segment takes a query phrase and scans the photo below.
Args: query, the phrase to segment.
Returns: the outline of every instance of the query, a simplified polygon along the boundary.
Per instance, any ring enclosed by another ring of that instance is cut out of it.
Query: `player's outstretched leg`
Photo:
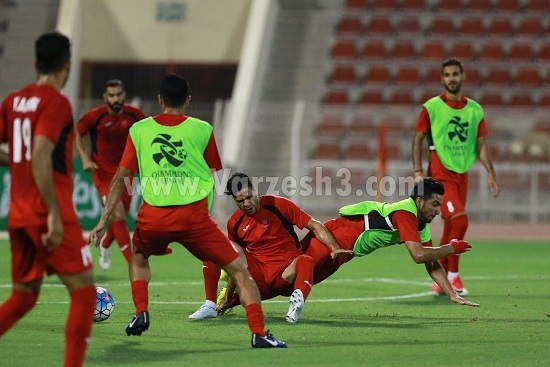
[[[291,295],[290,300],[290,304],[288,312],[286,316],[285,320],[290,323],[296,323],[299,319],[305,305],[305,300],[301,290],[296,288]]]

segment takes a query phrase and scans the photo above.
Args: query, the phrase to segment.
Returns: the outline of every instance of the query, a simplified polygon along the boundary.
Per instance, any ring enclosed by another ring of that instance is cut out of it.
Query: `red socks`
[[[112,228],[115,240],[116,240],[128,264],[130,263],[132,254],[132,249],[131,242],[126,220],[121,220],[119,221],[112,221],[110,224],[110,228]]]
[[[38,294],[25,292],[19,290],[13,289],[10,297],[5,302],[0,305],[0,315],[3,315],[0,319],[0,337],[7,331],[27,313],[34,307],[38,298]]]
[[[294,284],[294,289],[298,289],[301,290],[305,301],[306,300],[311,291],[313,282],[314,266],[314,261],[312,257],[307,255],[302,255],[298,257],[295,267],[296,277]]]
[[[109,226],[107,231],[101,241],[101,243],[100,245],[104,248],[109,248],[111,244],[114,240],[114,237],[112,228]]]
[[[138,315],[142,312],[148,311],[148,282],[144,280],[136,280],[131,283],[133,301],[136,309],[136,315]]]
[[[214,263],[210,261],[204,261],[203,264],[203,271],[204,283],[206,299],[215,303],[216,303],[218,290],[218,283],[221,273],[221,269]]]
[[[250,329],[253,334],[259,334],[265,337],[265,328],[263,311],[260,304],[254,303],[255,304],[250,304],[245,307],[245,309]]]
[[[445,220],[444,233],[440,245],[447,244],[453,239],[464,239],[467,229],[469,224],[467,215],[461,215]],[[454,254],[450,254],[445,258],[440,260],[440,262],[443,266],[447,272],[459,272],[459,262],[460,256]]]
[[[86,350],[90,339],[92,326],[96,295],[96,290],[94,285],[90,285],[85,287],[74,290],[70,292],[71,302],[65,330],[66,345],[65,360],[64,366],[82,366],[84,359]]]

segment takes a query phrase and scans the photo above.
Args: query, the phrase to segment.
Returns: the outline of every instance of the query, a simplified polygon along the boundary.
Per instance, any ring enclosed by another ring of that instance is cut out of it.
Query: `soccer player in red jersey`
[[[132,126],[119,167],[111,183],[104,210],[99,223],[90,233],[90,242],[96,242],[104,235],[107,222],[119,200],[123,190],[128,189],[128,179],[138,171],[144,200],[138,212],[136,227],[133,237],[134,250],[130,265],[130,274],[132,293],[137,313],[126,329],[127,335],[140,335],[148,329],[150,323],[148,305],[148,283],[152,277],[148,259],[150,255],[164,255],[169,243],[178,242],[196,257],[204,261],[211,261],[224,269],[238,284],[252,334],[252,348],[286,348],[285,344],[264,330],[264,319],[260,295],[257,287],[251,279],[244,259],[212,219],[208,210],[208,201],[213,193],[214,185],[211,169],[218,170],[222,167],[211,125],[198,119],[184,115],[190,102],[189,87],[186,80],[172,73],[163,78],[160,85],[158,99],[163,113],[143,120]]]
[[[72,167],[74,130],[72,112],[68,99],[60,93],[67,80],[70,68],[70,40],[59,32],[41,34],[35,43],[35,66],[38,75],[36,82],[8,95],[0,107],[0,142],[7,142],[9,147],[9,166],[11,174],[11,197],[8,226],[12,256],[12,294],[0,307],[0,335],[2,335],[33,308],[37,301],[44,274],[56,273],[70,293],[70,306],[65,331],[65,366],[82,366],[90,336],[96,295],[92,272],[92,258],[73,207],[72,194]]]
[[[468,172],[477,156],[488,173],[488,185],[494,197],[498,196],[500,191],[486,141],[487,130],[481,105],[469,98],[464,97],[462,93],[462,84],[466,77],[461,62],[457,59],[451,58],[443,62],[441,70],[441,80],[446,92],[429,100],[423,106],[417,124],[412,146],[413,165],[415,178],[424,176],[422,161],[422,143],[426,137],[429,147],[429,162],[427,174],[443,183],[445,190],[444,202],[441,207],[444,229],[440,244],[449,243],[451,239],[464,240],[468,225],[466,206],[468,186]],[[440,260],[455,291],[463,297],[469,294],[464,286],[459,273],[459,256],[454,253]],[[443,294],[442,290],[434,283],[432,288],[436,293]]]
[[[439,247],[433,247],[428,223],[439,213],[444,188],[441,183],[431,178],[427,178],[421,183],[417,183],[410,198],[391,204],[366,201],[341,208],[339,217],[325,222],[325,226],[331,231],[341,249],[336,253],[318,239],[313,231],[309,233],[299,242],[305,254],[314,260],[314,273],[313,284],[319,283],[337,271],[341,266],[355,257],[365,256],[380,248],[403,243],[415,263],[424,263],[427,271],[454,303],[476,307],[478,304],[465,300],[453,291],[442,267],[437,260],[451,253],[461,253],[472,248],[466,241],[455,241]],[[228,288],[225,299],[219,306],[220,313],[235,305]],[[249,263],[249,271],[255,280],[261,282],[263,277],[260,268]],[[265,293],[277,291],[268,285]]]
[[[77,122],[76,147],[81,157],[84,170],[91,171],[94,184],[104,204],[108,191],[109,185],[117,169],[122,156],[130,127],[136,122],[145,118],[143,112],[138,108],[125,103],[126,93],[122,81],[117,79],[110,79],[105,85],[103,96],[105,104],[92,109],[83,115]],[[108,270],[111,264],[109,247],[114,237],[127,262],[130,262],[132,251],[127,222],[127,216],[131,201],[131,194],[124,190],[120,201],[115,208],[107,233],[100,246],[99,266],[104,270]]]
[[[286,318],[286,322],[293,323],[298,321],[313,284],[314,261],[311,257],[303,253],[299,240],[294,230],[294,226],[301,229],[306,228],[334,255],[342,253],[352,255],[351,251],[341,249],[331,233],[325,226],[288,199],[279,196],[269,195],[259,196],[250,177],[242,173],[234,173],[226,184],[226,194],[231,195],[239,209],[228,219],[227,226],[229,239],[244,249],[250,271],[259,287],[262,299],[267,299],[280,295],[290,296],[290,305]],[[231,299],[234,289],[234,282],[229,280],[225,299]]]

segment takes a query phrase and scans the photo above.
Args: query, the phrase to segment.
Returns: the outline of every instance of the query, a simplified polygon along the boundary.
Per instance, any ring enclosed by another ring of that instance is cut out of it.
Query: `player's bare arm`
[[[317,220],[312,218],[306,225],[306,228],[313,232],[315,236],[319,241],[331,249],[331,258],[335,259],[341,256],[352,256],[354,255],[353,251],[344,249],[341,248],[330,230],[325,227],[322,223]]]
[[[413,261],[418,264],[424,263],[428,263],[436,261],[450,254],[455,253],[453,247],[449,244],[437,247],[432,247],[422,246],[422,244],[418,242],[412,241],[405,241],[405,245],[407,248]]]
[[[423,176],[422,161],[422,145],[426,135],[425,132],[417,131],[414,136],[412,146],[413,167],[414,173],[414,177]]]
[[[110,184],[108,193],[105,204],[104,210],[98,223],[91,231],[89,237],[89,243],[97,247],[102,237],[104,236],[108,221],[116,207],[125,188],[125,178],[130,177],[133,173],[129,169],[119,166]]]
[[[57,198],[54,187],[52,158],[51,158],[55,145],[53,141],[46,137],[38,135],[34,138],[32,156],[32,170],[34,179],[38,190],[48,210],[48,214],[47,223],[48,229],[47,233],[42,236],[43,244],[51,251],[61,243],[63,232],[63,228]]]
[[[425,264],[426,269],[431,278],[438,284],[441,289],[450,299],[454,303],[473,307],[477,307],[480,305],[471,301],[466,300],[457,294],[453,289],[447,277],[446,273],[444,269],[438,261],[434,261]]]
[[[487,145],[485,137],[479,137],[477,140],[477,152],[479,159],[485,168],[488,174],[488,185],[490,190],[495,198],[500,194],[500,188],[497,181],[496,176],[490,156],[489,149]]]
[[[97,164],[91,159],[90,138],[88,133],[83,136],[79,134],[75,128],[75,145],[80,156],[82,161],[83,169],[87,171],[92,171],[98,168]]]

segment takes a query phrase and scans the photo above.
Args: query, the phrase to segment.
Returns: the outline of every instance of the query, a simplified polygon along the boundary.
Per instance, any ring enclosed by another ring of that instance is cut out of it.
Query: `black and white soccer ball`
[[[114,310],[115,305],[115,301],[113,297],[108,290],[102,287],[96,287],[96,301],[94,315],[94,322],[101,322],[106,320],[110,317]]]

